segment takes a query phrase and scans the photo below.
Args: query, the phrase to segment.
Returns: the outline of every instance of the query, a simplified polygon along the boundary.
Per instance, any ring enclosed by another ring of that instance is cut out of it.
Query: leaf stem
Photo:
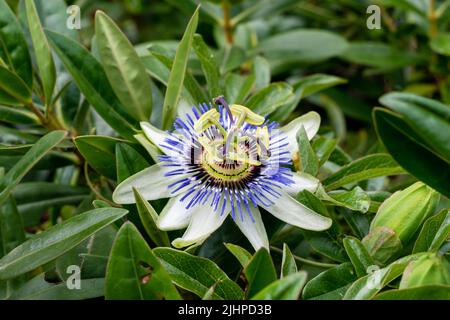
[[[229,1],[230,0],[222,0],[222,6],[224,18],[224,25],[223,23],[225,36],[228,44],[233,44],[234,40],[233,35],[233,26],[231,22],[231,18],[230,11],[231,7]]]
[[[294,255],[293,254],[294,259],[299,262],[313,266],[319,267],[322,268],[331,268],[337,266],[337,264],[329,263],[323,263],[315,261],[314,261],[304,258]],[[270,249],[278,253],[283,254],[283,250],[274,246],[270,246]]]
[[[436,1],[434,0],[430,0],[429,5],[428,19],[429,21],[429,36],[430,38],[434,38],[438,33],[437,18],[436,9],[435,11]]]

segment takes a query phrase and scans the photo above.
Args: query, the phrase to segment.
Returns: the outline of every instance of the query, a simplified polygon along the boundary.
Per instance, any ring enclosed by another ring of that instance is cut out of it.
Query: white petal
[[[128,204],[135,203],[134,193],[132,189],[133,187],[139,190],[139,191],[146,200],[154,200],[162,198],[174,197],[178,193],[171,193],[168,187],[171,184],[186,177],[182,175],[170,176],[164,176],[168,169],[156,164],[128,178],[117,186],[113,194],[113,201],[119,204]]]
[[[296,137],[299,130],[302,126],[304,127],[308,137],[311,140],[315,136],[319,129],[320,125],[321,119],[319,114],[313,111],[308,113],[291,121],[291,122],[281,128],[281,129],[287,136],[287,140],[289,144],[288,147],[292,157],[294,155],[298,152],[298,146]]]
[[[327,229],[331,226],[332,220],[315,212],[303,205],[287,194],[283,192],[282,196],[277,199],[273,205],[269,206],[261,206],[279,219],[287,223],[304,229],[318,231],[322,231]]]
[[[219,202],[219,210],[215,211],[207,202],[205,205],[195,205],[193,208],[193,213],[188,227],[183,236],[174,240],[171,244],[177,248],[181,248],[195,244],[200,244],[205,240],[215,231],[220,227],[228,215],[229,213],[229,208],[228,203],[223,215],[221,215],[221,205]]]
[[[253,207],[250,203],[249,207],[254,221],[252,221],[245,207],[242,205],[243,221],[238,213],[234,221],[242,232],[247,238],[252,245],[255,250],[256,251],[262,247],[269,249],[269,243],[267,235],[261,216],[259,209]]]
[[[168,148],[164,147],[166,139],[171,137],[170,134],[157,128],[151,124],[147,122],[142,122],[140,123],[142,130],[143,130],[146,137],[156,146],[167,155],[177,155],[178,153]]]
[[[187,209],[184,207],[187,205],[179,200],[184,196],[184,193],[172,198],[171,198],[163,209],[159,216],[157,223],[159,229],[167,231],[182,229],[187,227],[192,216],[194,211],[195,207]]]
[[[319,185],[319,180],[316,178],[306,173],[302,172],[292,172],[293,176],[291,178],[294,182],[294,183],[288,186],[284,187],[284,189],[289,195],[293,196],[297,195],[300,191],[305,190],[307,190],[313,193],[316,191]]]

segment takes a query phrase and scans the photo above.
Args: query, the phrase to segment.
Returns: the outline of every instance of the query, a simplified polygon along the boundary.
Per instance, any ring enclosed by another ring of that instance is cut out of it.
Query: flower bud
[[[430,254],[422,257],[415,261],[410,262],[404,272],[400,284],[400,289],[432,285],[450,285],[450,263],[444,258],[435,254]]]
[[[418,230],[425,220],[435,209],[439,200],[439,193],[419,181],[405,189],[395,193],[386,200],[380,207],[376,215],[371,224],[370,231],[378,227],[388,228],[394,231],[404,246],[405,246]]]
[[[371,224],[369,233],[362,241],[368,251],[377,263],[385,264],[391,260],[406,246],[416,233],[425,220],[436,208],[439,198],[439,194],[435,191],[421,182],[418,182],[405,189],[395,193],[382,203],[378,211]]]

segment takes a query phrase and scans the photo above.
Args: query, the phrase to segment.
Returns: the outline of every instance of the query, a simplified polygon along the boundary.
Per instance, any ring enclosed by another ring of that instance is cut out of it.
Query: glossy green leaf
[[[159,229],[156,223],[158,215],[154,209],[148,201],[144,199],[137,189],[133,188],[134,194],[136,200],[136,204],[141,222],[151,240],[159,247],[170,247],[170,241],[167,233]]]
[[[26,87],[31,88],[33,83],[32,74],[32,66],[27,44],[20,25],[13,12],[8,5],[5,0],[0,0],[0,42],[3,44],[0,48],[0,57],[3,61],[7,62],[12,71],[22,79]]]
[[[266,248],[260,248],[245,267],[243,272],[248,282],[248,288],[246,294],[247,298],[252,298],[260,291],[273,282],[277,279],[277,274],[271,257],[269,253]]]
[[[5,200],[13,189],[18,184],[31,168],[51,150],[59,144],[66,136],[66,132],[62,131],[53,131],[43,137],[30,148],[27,152],[8,172],[0,182],[0,205]]]
[[[97,10],[95,18],[95,31],[98,50],[107,77],[114,91],[121,102],[126,108],[130,115],[139,121],[148,121],[150,117],[152,108],[152,96],[150,83],[143,64],[132,45],[116,24],[103,12]]]
[[[450,300],[450,286],[436,285],[431,285],[429,286],[423,286],[415,288],[399,289],[385,291],[375,296],[373,300],[438,300]]]
[[[406,256],[392,263],[386,267],[381,269],[375,265],[373,267],[369,274],[357,280],[349,287],[344,296],[344,300],[365,300],[373,298],[382,288],[401,275],[409,262],[413,261],[419,258],[421,254]]]
[[[26,12],[29,29],[30,32],[37,64],[43,85],[46,106],[50,105],[55,84],[56,78],[56,72],[50,47],[42,27],[35,4],[34,0],[32,1],[25,1]]]
[[[398,49],[386,44],[379,42],[370,42],[354,42],[349,45],[345,52],[341,54],[341,57],[346,60],[353,63],[365,65],[382,69],[392,69],[404,67],[410,65],[415,65],[421,61],[421,57],[412,52]]]
[[[406,93],[394,92],[384,95],[380,99],[380,103],[388,107],[402,115],[402,117],[418,135],[419,135],[429,148],[434,150],[450,163],[450,107],[434,100]]]
[[[356,274],[351,263],[347,262],[327,270],[321,273],[306,284],[303,291],[302,299],[309,300],[342,300],[346,291],[349,287],[357,278]]]
[[[226,99],[229,104],[244,104],[245,100],[250,93],[255,84],[256,79],[254,75],[240,75],[233,73],[228,73],[225,78],[225,95]]]
[[[25,182],[20,184],[13,190],[12,194],[18,203],[18,209],[23,219],[25,227],[33,226],[38,224],[44,212],[48,209],[57,206],[72,205],[76,205],[86,198],[89,193],[89,189],[82,187],[74,187],[67,185],[45,182]]]
[[[373,116],[377,133],[386,148],[395,160],[408,172],[433,188],[448,197],[450,196],[450,190],[448,187],[448,182],[450,178],[450,164],[418,142],[418,137],[415,137],[412,128],[403,120],[397,115],[387,110],[381,109],[375,109]]]
[[[304,271],[300,271],[289,275],[272,283],[252,297],[253,300],[297,300],[300,294],[302,289],[306,282],[307,277],[307,273]]]
[[[448,33],[441,33],[431,39],[430,44],[431,49],[437,53],[447,56],[450,56],[450,34]]]
[[[0,121],[1,121],[14,124],[39,124],[40,122],[37,116],[27,110],[11,107],[1,106],[0,104]]]
[[[101,209],[95,209],[76,216],[60,224],[56,225],[41,233],[36,235],[16,248],[0,260],[0,279],[7,279],[12,278],[34,269],[56,258],[72,248],[94,233],[124,216],[127,212],[126,210],[113,208],[105,208]]]
[[[298,29],[277,34],[262,41],[257,47],[257,51],[263,54],[268,59],[272,66],[272,72],[278,72],[286,69],[293,64],[305,64],[316,63],[331,58],[340,54],[347,48],[348,44],[344,38],[337,34],[325,30],[307,29]]]
[[[283,253],[281,267],[281,271],[280,278],[283,278],[289,276],[287,275],[295,274],[298,270],[296,262],[293,255],[291,251],[286,243],[284,243],[283,246]]]
[[[423,252],[428,251],[435,252],[439,250],[443,243],[449,239],[450,235],[450,209],[445,209],[435,215],[430,217],[425,221],[413,248],[413,253]]]
[[[245,249],[237,245],[236,245],[229,243],[225,243],[226,248],[234,255],[244,269],[250,261],[252,257],[252,255]]]
[[[349,236],[343,239],[343,244],[346,251],[352,263],[358,277],[361,277],[366,275],[369,268],[375,264],[373,260],[360,240],[354,237]]]
[[[79,151],[90,165],[93,168],[101,174],[112,179],[116,179],[117,172],[116,163],[116,157],[115,153],[117,144],[123,142],[122,140],[104,136],[80,136],[75,139],[75,144]]]
[[[253,60],[252,71],[253,76],[254,74],[255,80],[255,90],[259,90],[269,85],[270,84],[271,76],[270,64],[269,63],[264,57],[260,56],[256,56]]]
[[[287,118],[295,109],[299,103],[302,99],[311,95],[318,92],[337,85],[341,84],[346,83],[346,80],[342,78],[330,75],[324,74],[313,74],[302,78],[292,84],[295,96],[295,99],[291,102],[279,108],[273,113],[271,117],[277,120],[283,120]]]
[[[404,173],[403,169],[387,154],[373,154],[358,159],[345,166],[324,180],[323,183],[328,190],[336,189],[345,185],[381,176],[394,175]]]
[[[313,176],[317,175],[319,168],[319,162],[317,157],[309,141],[305,128],[302,126],[297,134],[297,140],[299,152],[299,161],[300,171],[307,173]]]
[[[177,50],[171,71],[169,78],[165,97],[163,107],[163,129],[169,129],[171,126],[177,111],[177,106],[184,80],[186,71],[188,58],[193,39],[194,34],[197,28],[198,20],[198,11],[198,6],[187,26],[184,35],[179,44]]]
[[[153,251],[160,260],[162,264],[168,272],[173,281],[177,286],[194,293],[200,297],[204,296],[212,286],[216,284],[216,288],[212,298],[214,299],[235,300],[239,300],[243,298],[243,293],[239,286],[228,278],[228,276],[211,260],[195,256],[182,251],[168,248],[155,248]]]
[[[121,228],[117,234],[110,256],[107,269],[105,284],[105,297],[110,300],[125,299],[147,300],[162,299],[180,299],[179,293],[173,285],[167,272],[150,249],[144,239],[140,234],[136,227],[131,223],[127,221]]]
[[[31,103],[31,90],[27,86],[23,80],[5,67],[0,65],[0,91],[3,91],[2,96],[0,96],[0,101],[5,103],[15,105],[16,103],[23,104],[27,104]],[[7,100],[11,98],[11,101]],[[6,96],[6,100],[4,99]]]
[[[123,181],[127,178],[134,174],[139,172],[150,166],[146,159],[137,151],[132,147],[127,144],[120,142],[116,144],[115,154],[117,163],[116,162],[117,172],[117,182],[119,183]]]
[[[320,195],[323,200],[330,202],[335,205],[345,207],[352,210],[361,212],[365,213],[369,210],[370,206],[371,200],[368,194],[361,188],[358,186],[349,191],[340,190],[332,191],[327,194],[320,188],[318,192],[321,192]]]
[[[326,161],[330,158],[333,153],[337,148],[337,140],[335,139],[331,139],[321,136],[317,136],[313,139],[312,144],[312,146],[317,156],[319,163],[320,166],[324,165]],[[348,158],[344,159],[348,161]],[[350,162],[349,160],[347,163]]]
[[[286,83],[280,82],[276,82],[269,85],[256,93],[246,102],[245,106],[259,114],[269,114],[274,111],[280,106],[291,101],[294,97],[293,91],[291,86]]]
[[[41,274],[32,279],[16,291],[10,298],[12,300],[80,300],[96,298],[103,296],[104,292],[104,278],[80,280],[80,289],[69,289],[65,282],[57,284],[55,284],[48,282],[44,279],[44,274]]]
[[[86,239],[75,247],[62,255],[55,260],[55,266],[58,276],[63,280],[67,281],[74,273],[70,266],[76,265],[80,267],[80,278],[85,279],[104,278],[106,274],[107,263],[108,261],[112,246],[117,234],[117,227],[113,224],[100,230]],[[107,204],[106,206],[102,206],[102,208],[111,208]]]
[[[320,232],[305,230],[302,229],[302,233],[308,243],[314,250],[327,257],[335,261],[342,262],[349,261],[343,246],[340,240],[340,231],[336,223],[333,223],[331,227],[325,231]],[[325,216],[329,216],[328,210],[316,195],[306,190],[303,190],[297,195],[296,199],[301,203],[305,205],[313,211]]]
[[[208,87],[211,97],[213,98],[223,94],[223,91],[220,84],[220,78],[219,69],[214,55],[208,47],[204,41],[201,35],[195,33],[193,40],[193,47],[198,58],[199,58],[202,68]]]
[[[134,124],[125,111],[125,107],[121,105],[108,81],[106,74],[101,65],[88,51],[75,41],[61,34],[55,33],[51,31],[47,31],[48,39],[65,66],[72,76],[80,90],[98,113],[106,122],[120,134],[128,138],[132,139],[136,131]]]

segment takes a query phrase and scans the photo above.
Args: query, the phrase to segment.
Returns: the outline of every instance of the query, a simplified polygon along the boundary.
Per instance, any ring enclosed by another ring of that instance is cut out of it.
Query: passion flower
[[[287,223],[305,229],[320,231],[330,227],[331,220],[311,210],[297,201],[292,196],[305,189],[314,192],[317,188],[319,183],[317,179],[306,174],[291,171],[292,157],[298,153],[296,138],[297,132],[303,125],[310,139],[316,134],[321,120],[317,113],[311,112],[294,120],[285,127],[279,128],[277,122],[272,122],[241,105],[228,105],[222,96],[214,100],[218,108],[205,104],[192,107],[192,111],[174,121],[174,132],[164,132],[145,122],[141,126],[147,138],[160,148],[164,154],[159,157],[160,162],[132,176],[120,184],[112,195],[115,203],[126,204],[135,203],[133,188],[137,188],[146,200],[155,200],[161,198],[170,198],[158,219],[157,224],[159,228],[166,231],[187,228],[183,237],[174,240],[172,244],[179,248],[203,242],[212,233],[218,229],[229,214],[251,243],[255,249],[270,246],[258,206]]]

